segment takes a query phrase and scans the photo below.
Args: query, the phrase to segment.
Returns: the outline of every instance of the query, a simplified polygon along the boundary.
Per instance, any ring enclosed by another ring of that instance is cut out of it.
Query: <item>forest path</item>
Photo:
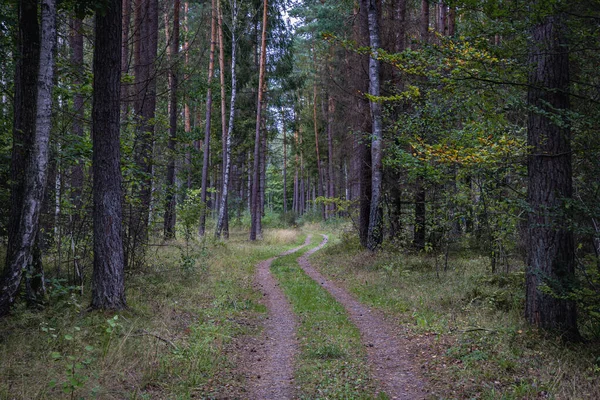
[[[287,251],[277,256],[258,263],[255,281],[263,294],[263,301],[269,313],[264,322],[264,336],[244,346],[240,367],[244,370],[244,374],[247,378],[247,394],[249,399],[271,399],[276,400],[291,399],[293,395],[294,357],[297,352],[298,345],[296,337],[296,318],[287,299],[276,280],[270,272],[270,266],[275,259],[296,252],[310,243],[312,235],[308,235],[303,245]]]
[[[366,346],[369,362],[373,377],[379,382],[383,392],[392,399],[422,399],[426,396],[423,382],[419,378],[411,359],[407,344],[395,333],[398,329],[393,327],[382,314],[369,308],[358,301],[347,292],[326,278],[311,266],[308,257],[326,244],[328,240],[327,235],[322,235],[323,239],[320,245],[307,252],[298,259],[299,264],[305,272],[325,289],[340,303],[346,308],[352,322],[360,329],[362,342]]]

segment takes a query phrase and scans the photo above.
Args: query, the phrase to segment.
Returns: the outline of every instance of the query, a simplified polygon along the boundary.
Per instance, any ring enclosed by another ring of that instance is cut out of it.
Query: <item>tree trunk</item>
[[[322,192],[323,184],[323,180],[320,157],[319,148],[319,137],[318,133],[317,112],[317,88],[316,75],[313,84],[313,122],[315,141],[316,160],[317,164],[318,178],[318,195],[320,198],[323,194]],[[313,44],[313,64],[315,71],[315,75],[317,70],[316,54],[316,50]],[[322,210],[322,217],[324,221],[326,218],[325,206],[323,203]]]
[[[134,68],[136,93],[134,107],[137,123],[134,144],[134,157],[137,173],[134,178],[132,195],[134,202],[131,206],[131,212],[128,230],[127,266],[136,267],[144,264],[145,250],[148,240],[148,226],[149,222],[153,180],[153,166],[154,122],[156,103],[156,76],[155,65],[158,41],[158,0],[136,0],[136,20],[135,63]]]
[[[413,246],[419,251],[425,249],[426,233],[426,194],[423,177],[419,175],[416,179],[414,199],[415,203],[415,218],[413,238]]]
[[[413,237],[413,245],[418,250],[422,250],[425,248],[426,236],[426,197],[424,177],[419,173],[416,179],[415,184],[414,203],[415,201],[415,217]],[[422,44],[427,44],[429,37],[429,4],[427,0],[422,1],[420,29],[421,40]]]
[[[11,237],[4,274],[0,283],[0,317],[8,313],[19,287],[23,271],[32,276],[41,273],[41,266],[34,272],[33,255],[38,229],[40,211],[46,185],[51,123],[52,94],[54,67],[54,48],[56,44],[56,0],[43,0],[41,6],[41,42],[38,42],[37,1],[23,1],[19,3],[19,48],[22,57],[16,70],[15,121],[14,129],[24,129],[15,133],[19,141],[15,142],[15,146],[23,143],[21,134],[31,134],[30,151],[23,169],[23,175],[20,197],[20,202],[15,205],[19,207],[18,220],[10,220],[17,225],[10,227]],[[44,295],[43,276],[29,282],[33,289],[28,291],[29,300],[40,300],[34,296]],[[24,117],[33,118],[27,122]],[[34,62],[26,66],[25,62]]]
[[[214,69],[214,60],[216,36],[216,0],[212,0],[211,7],[211,37],[207,85],[208,87],[206,101],[205,128],[205,134],[204,147],[201,192],[201,197],[202,209],[200,219],[199,231],[198,232],[200,236],[204,236],[206,224],[206,217],[208,205],[207,198],[207,191],[210,156],[210,142],[211,126],[212,104],[212,91],[211,86]]]
[[[130,69],[130,59],[129,61],[130,54],[129,39],[131,15],[131,0],[122,0],[122,45],[121,64],[122,74],[128,74]],[[130,92],[131,86],[129,83],[123,83],[121,90],[121,110],[122,114],[121,118],[122,120],[127,118],[129,111]]]
[[[164,237],[168,239],[175,237],[177,191],[175,183],[175,155],[177,135],[177,116],[178,118],[177,101],[178,77],[177,72],[179,49],[179,22],[180,0],[174,0],[174,6],[173,27],[171,47],[171,58],[170,62],[171,66],[169,80],[169,109],[169,116],[170,122],[168,148],[168,161],[166,181],[166,194],[165,205],[164,228]]]
[[[84,131],[83,127],[84,113],[84,99],[79,86],[82,82],[84,56],[83,51],[82,20],[73,17],[72,22],[72,29],[70,39],[70,44],[72,51],[71,58],[71,62],[76,71],[73,83],[77,88],[73,100],[73,111],[74,115],[72,131],[74,135],[83,140]],[[78,162],[72,167],[70,184],[71,190],[71,199],[74,209],[74,220],[78,220],[78,217],[81,212],[84,178],[84,166],[82,162]]]
[[[366,144],[369,138],[372,128],[370,112],[368,110],[368,100],[363,97],[356,99],[356,115],[360,118],[355,122],[357,135],[355,139],[357,157],[359,202],[359,225],[358,229],[361,245],[367,248],[367,243],[371,205],[371,196],[372,192],[371,187],[372,182],[371,173],[371,152]],[[358,25],[355,34],[361,46],[369,46],[369,25],[368,16],[369,0],[361,0],[358,16]],[[368,90],[367,81],[363,75],[355,77],[357,84],[357,89],[360,93],[364,93]],[[367,54],[358,59],[362,67],[358,69],[358,73],[361,74],[363,69],[368,69],[368,63],[370,59]]]
[[[282,122],[283,144],[283,164],[282,168],[283,176],[283,214],[287,214],[288,210],[287,189],[287,142],[285,114],[282,108]]]
[[[255,140],[254,152],[253,173],[253,178],[251,200],[251,226],[249,238],[253,242],[260,233],[260,229],[262,213],[260,206],[260,177],[261,173],[260,164],[261,131],[263,91],[265,76],[266,50],[267,14],[268,0],[263,0],[263,11],[260,60],[259,71],[259,77],[256,119]]]
[[[544,329],[558,331],[571,339],[578,339],[575,302],[567,299],[575,282],[574,272],[575,266],[574,240],[565,211],[565,202],[572,197],[572,177],[570,131],[568,120],[569,56],[566,38],[566,27],[562,16],[550,16],[533,28],[531,44],[529,50],[529,63],[532,68],[529,75],[528,103],[530,108],[528,120],[528,145],[531,150],[528,159],[528,200],[530,208],[528,226],[528,265],[526,277],[526,318],[532,324]],[[544,290],[542,286],[547,286],[553,293]]]
[[[231,81],[232,89],[230,103],[230,110],[228,127],[224,135],[223,161],[224,165],[222,193],[219,215],[215,236],[219,238],[228,220],[228,211],[227,206],[230,176],[231,162],[231,137],[233,132],[235,115],[235,107],[237,91],[236,63],[237,61],[237,41],[236,30],[238,10],[237,7],[237,1],[233,1],[231,33],[232,49],[231,58]],[[222,50],[223,46],[222,23],[222,11],[220,8],[219,23],[221,50],[220,58],[223,59]],[[224,99],[224,76],[223,74],[222,91],[222,95]],[[228,238],[229,234],[228,229],[224,232],[226,238]],[[221,69],[224,70],[224,62],[222,62]],[[225,104],[222,104],[223,109]]]
[[[184,82],[188,83],[189,77],[188,71],[189,59],[189,42],[188,38],[189,32],[188,20],[189,6],[189,2],[185,1],[184,4],[184,25],[183,23],[185,40],[183,48],[185,55],[185,67]],[[191,150],[194,144],[189,142],[186,146],[185,164],[186,178],[186,188],[191,190],[192,184],[192,159]],[[186,138],[190,138],[189,134],[191,131],[191,112],[187,94],[184,94],[184,130],[186,134]]]
[[[372,176],[370,214],[368,230],[367,247],[369,250],[373,251],[381,244],[383,236],[382,227],[382,216],[381,197],[383,169],[382,164],[382,109],[381,102],[371,100],[370,105],[372,120],[372,129],[371,150]],[[380,47],[379,18],[377,7],[376,0],[369,0],[368,9],[369,32],[370,44],[372,54],[369,64],[369,94],[372,96],[380,96],[380,63],[377,57],[377,53]]]
[[[430,13],[429,0],[422,0],[421,6],[420,35],[422,43],[427,43],[429,36],[429,25]]]
[[[92,119],[93,155],[92,165],[93,171],[93,198],[94,254],[92,284],[92,308],[109,309],[120,309],[126,306],[124,287],[124,257],[122,239],[121,173],[120,162],[120,115],[119,104],[121,84],[121,0],[112,0],[102,12],[97,12],[95,27],[95,42],[93,68],[94,73]]]

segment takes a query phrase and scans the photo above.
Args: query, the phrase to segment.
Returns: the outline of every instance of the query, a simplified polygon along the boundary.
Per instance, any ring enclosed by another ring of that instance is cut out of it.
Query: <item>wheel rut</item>
[[[296,318],[288,301],[276,280],[270,272],[270,266],[276,258],[294,253],[310,243],[311,235],[308,235],[304,244],[267,260],[260,262],[257,267],[255,282],[263,294],[263,303],[267,308],[268,314],[264,322],[264,336],[254,343],[247,346],[245,358],[245,370],[247,389],[246,398],[260,400],[267,399],[280,400],[293,398],[294,358],[298,349],[296,334],[297,323]]]
[[[302,256],[298,258],[298,262],[303,270],[323,287],[340,303],[345,307],[352,321],[358,328],[361,334],[361,339],[367,350],[368,359],[373,377],[379,382],[383,392],[393,399],[401,399],[406,400],[423,399],[426,395],[424,382],[418,377],[406,343],[393,332],[397,332],[381,313],[373,310],[359,302],[347,292],[325,277],[312,267],[308,260],[309,256],[320,249],[327,243],[328,239],[327,235],[323,235],[323,240],[320,245],[307,252]]]

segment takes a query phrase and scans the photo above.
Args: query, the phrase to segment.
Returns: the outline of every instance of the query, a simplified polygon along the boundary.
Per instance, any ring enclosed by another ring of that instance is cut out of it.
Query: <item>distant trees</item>
[[[297,26],[286,20],[282,1],[215,0],[208,3],[144,0],[111,1],[93,11],[88,1],[62,2],[56,58],[61,68],[53,79],[58,89],[52,94],[41,84],[46,37],[40,32],[48,2],[20,0],[17,28],[9,16],[0,19],[0,55],[8,61],[0,65],[0,123],[10,135],[0,135],[0,174],[11,177],[0,193],[12,210],[0,207],[0,232],[7,231],[7,260],[1,284],[0,311],[5,314],[18,294],[22,276],[30,303],[37,303],[43,291],[41,260],[45,260],[53,275],[83,289],[92,282],[95,308],[117,308],[125,306],[123,268],[146,266],[146,249],[155,240],[176,238],[178,217],[187,212],[186,233],[193,224],[201,237],[212,228],[217,238],[228,237],[228,225],[248,228],[250,241],[260,238],[263,221],[296,223],[347,218],[354,224],[361,246],[373,251],[386,242],[435,257],[439,272],[450,267],[451,252],[465,247],[489,257],[491,273],[509,272],[526,259],[526,317],[532,324],[576,337],[582,320],[591,321],[597,311],[600,262],[600,184],[597,152],[599,119],[596,66],[600,62],[597,25],[598,11],[585,1],[512,3],[510,17],[501,2],[451,1],[362,0],[356,3],[302,1],[287,11]],[[50,185],[43,185],[45,140],[48,148]],[[90,15],[100,10],[93,34]],[[35,225],[36,213],[42,216],[43,230]],[[12,27],[18,41],[10,43]],[[120,77],[114,72],[120,60]]]
[[[262,21],[262,28],[260,52],[259,77],[257,92],[256,117],[254,147],[254,154],[251,197],[251,208],[250,212],[251,220],[251,224],[249,237],[251,241],[255,240],[262,235],[261,219],[262,217],[260,181],[261,171],[261,148],[263,138],[261,134],[263,119],[262,120],[263,100],[263,92],[265,80],[266,58],[266,46],[268,13],[268,0],[263,0]]]

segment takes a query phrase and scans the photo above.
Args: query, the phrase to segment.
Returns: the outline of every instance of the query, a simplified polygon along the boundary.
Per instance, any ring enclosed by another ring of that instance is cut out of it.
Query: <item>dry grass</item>
[[[410,329],[417,357],[427,373],[433,398],[527,399],[532,398],[583,399],[600,398],[600,343],[567,344],[533,330],[524,323],[522,315],[524,297],[523,290],[523,273],[519,271],[504,275],[490,275],[487,259],[479,257],[455,257],[450,260],[450,269],[446,272],[436,270],[434,259],[430,257],[389,252],[373,254],[359,250],[354,239],[334,244],[316,256],[314,262],[325,273],[343,284],[364,302],[385,310],[389,316]]]
[[[264,237],[264,242],[267,244],[290,244],[298,242],[299,231],[292,229],[273,229],[265,232]]]
[[[267,240],[257,243],[249,243],[246,232],[233,232],[228,243],[207,239],[205,243],[176,241],[149,249],[146,269],[129,273],[126,278],[129,309],[119,313],[87,312],[88,296],[80,297],[68,288],[52,288],[49,307],[39,312],[33,312],[18,304],[12,317],[3,320],[0,329],[0,399],[41,399],[100,398],[104,399],[145,398],[160,399],[206,397],[215,392],[221,392],[228,382],[215,382],[216,375],[231,367],[224,350],[231,338],[249,331],[243,320],[255,318],[263,310],[258,301],[260,296],[252,286],[254,267],[258,261],[275,255],[301,242],[300,233],[288,230],[266,233]]]

